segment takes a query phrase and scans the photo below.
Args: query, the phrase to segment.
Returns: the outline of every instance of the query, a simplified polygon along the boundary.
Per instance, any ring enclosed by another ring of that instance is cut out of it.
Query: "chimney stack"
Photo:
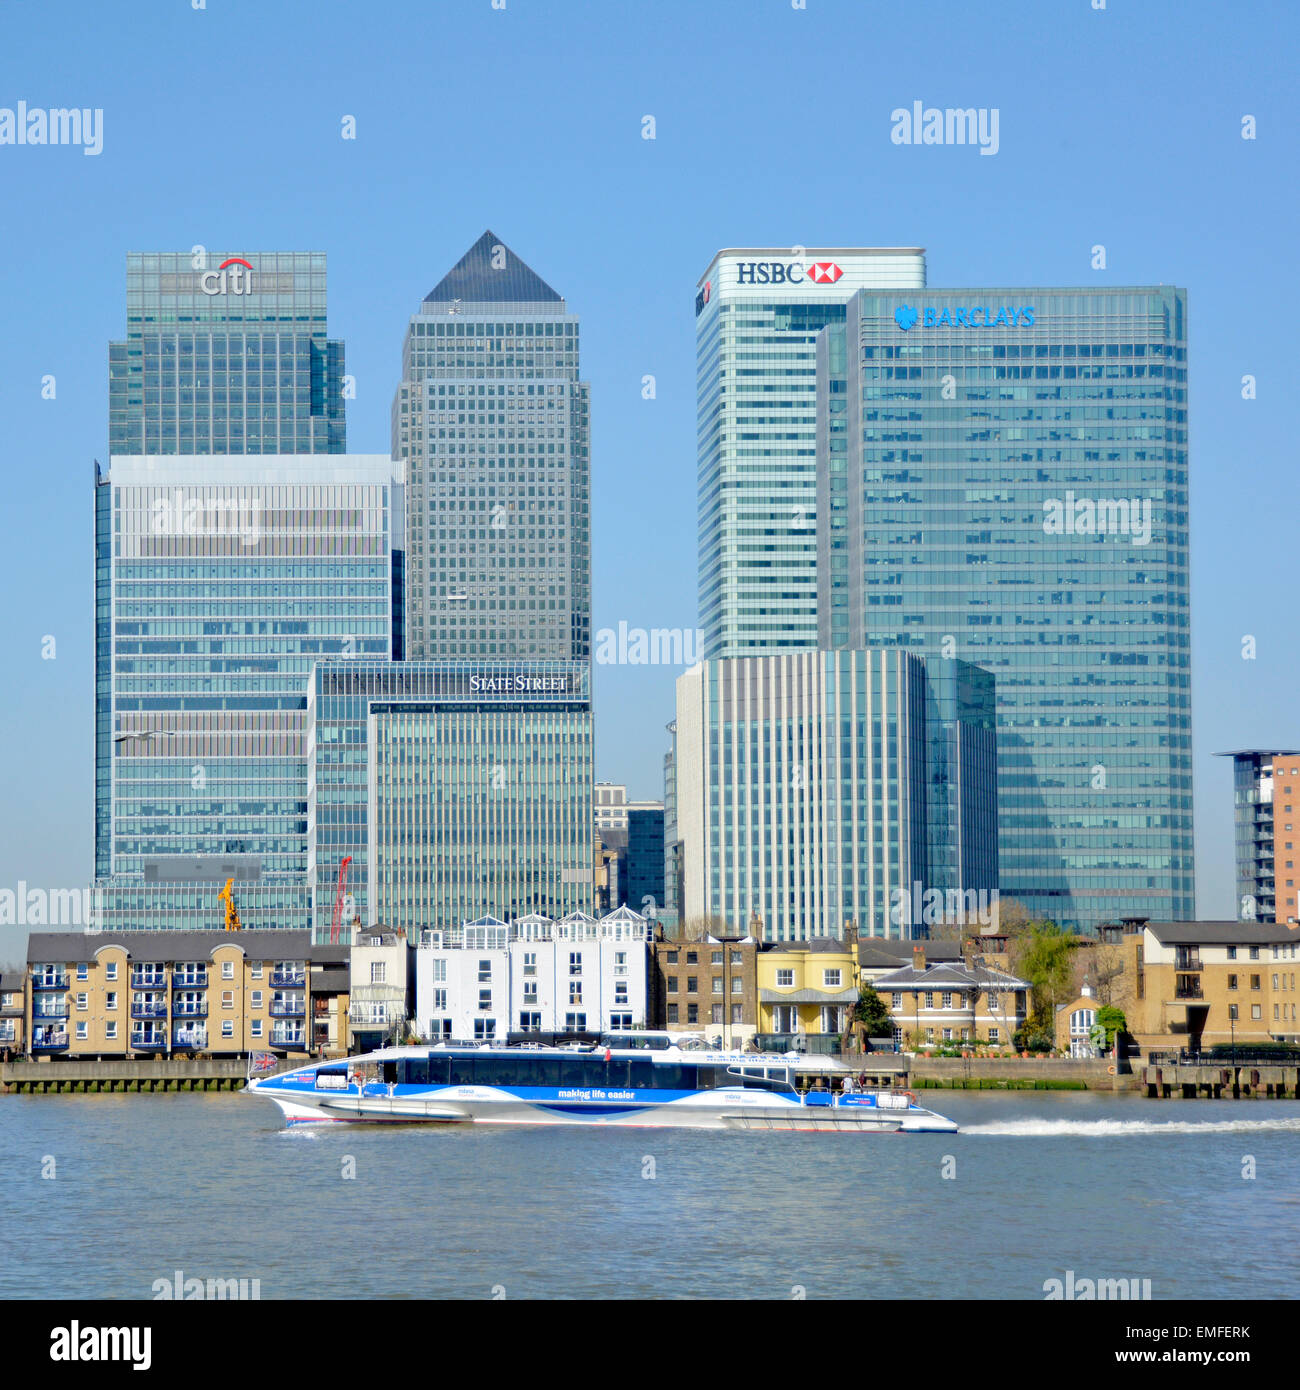
[[[851,919],[846,919],[844,925],[843,938],[846,945],[851,946],[857,941],[858,935],[855,922]]]
[[[923,972],[926,968],[926,960],[924,946],[919,943],[913,945],[913,968],[919,972]]]

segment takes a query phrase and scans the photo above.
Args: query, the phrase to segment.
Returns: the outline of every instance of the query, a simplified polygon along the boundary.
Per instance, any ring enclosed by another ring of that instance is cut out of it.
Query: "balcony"
[[[385,1028],[404,1019],[405,1015],[402,1006],[395,1004],[389,1005],[370,1003],[350,1005],[348,1015],[349,1022],[373,1028]]]
[[[174,975],[172,982],[172,990],[197,989],[207,988],[208,978],[206,971]]]
[[[147,1002],[133,1002],[131,1008],[131,1019],[146,1019],[165,1018],[167,1014],[167,1007],[165,1002],[155,1001]]]
[[[37,1021],[44,1019],[67,1019],[70,1013],[69,1004],[65,1001],[42,1001],[33,1007],[33,1019]]]
[[[174,1049],[194,1051],[206,1049],[207,1045],[207,1033],[206,1028],[191,1027],[178,1027],[174,1030],[173,1041]]]
[[[302,1028],[294,1029],[278,1027],[272,1030],[270,1044],[273,1048],[301,1048],[305,1046],[305,1032]]]
[[[305,1001],[301,999],[295,1000],[272,1000],[269,1011],[272,1017],[279,1018],[300,1018],[305,1017]]]
[[[759,1051],[780,1053],[795,1052],[819,1055],[833,1054],[839,1051],[842,1034],[777,1033],[771,1034],[758,1033],[754,1038],[755,1045]]]
[[[271,987],[298,988],[304,987],[306,981],[305,971],[296,969],[292,970],[284,970],[277,968],[272,971],[270,981]]]
[[[204,1001],[174,1001],[172,1012],[174,1018],[206,1018],[208,1014],[208,1004]]]
[[[141,972],[133,973],[131,979],[131,988],[141,990],[157,990],[166,988],[166,977],[164,972]]]
[[[40,1029],[34,1029],[31,1047],[33,1052],[51,1052],[68,1049],[69,1044],[69,1037],[66,1030]]]
[[[15,1043],[17,1035],[15,1023],[11,1020],[0,1022],[0,1045]]]
[[[1174,996],[1176,1001],[1196,1001],[1204,998],[1199,981],[1192,984],[1180,985],[1175,987]]]
[[[1175,971],[1201,971],[1202,965],[1198,948],[1177,947],[1175,951]]]
[[[68,975],[61,973],[55,974],[34,975],[32,979],[32,987],[34,991],[51,990],[67,990],[69,986]]]
[[[166,1051],[168,1046],[166,1035],[162,1033],[148,1033],[136,1031],[132,1031],[130,1038],[130,1046],[133,1051]]]

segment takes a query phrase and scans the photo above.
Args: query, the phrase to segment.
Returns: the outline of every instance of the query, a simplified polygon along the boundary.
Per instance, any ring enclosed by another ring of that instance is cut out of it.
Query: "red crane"
[[[346,890],[348,865],[352,862],[352,856],[347,856],[340,863],[337,885],[336,896],[333,909],[330,938],[331,944],[338,944]]]

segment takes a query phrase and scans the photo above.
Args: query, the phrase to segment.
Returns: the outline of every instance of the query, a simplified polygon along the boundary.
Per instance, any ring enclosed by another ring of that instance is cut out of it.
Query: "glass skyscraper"
[[[1236,914],[1240,919],[1285,923],[1294,927],[1300,918],[1300,892],[1297,888],[1297,875],[1292,871],[1296,801],[1300,801],[1300,750],[1242,750],[1218,755],[1234,759],[1234,842],[1236,877]]]
[[[1087,928],[1124,914],[1185,921],[1194,918],[1188,527],[1186,298],[1174,287],[1068,289],[928,289],[919,294],[861,292],[848,303],[845,323],[825,329],[818,346],[818,643],[827,648],[895,646],[929,657],[958,657],[996,676],[1001,895],[1065,926]]]
[[[411,319],[403,348],[403,373],[392,407],[392,455],[407,464],[408,504],[405,591],[406,655],[412,659],[506,657],[570,660],[588,659],[591,639],[589,389],[579,378],[579,329],[563,300],[489,230],[433,289]]]
[[[384,456],[115,458],[98,488],[106,581],[98,594],[105,658],[97,677],[108,709],[99,751],[97,886],[104,925],[120,929],[191,928],[218,924],[217,889],[231,876],[245,926],[307,926],[307,763],[304,739],[307,681],[314,662],[326,655],[386,656],[391,648],[392,461]]]
[[[896,648],[876,651],[819,651],[705,661],[678,678],[674,747],[667,776],[671,834],[679,847],[685,918],[723,923],[728,931],[747,931],[758,917],[764,940],[787,941],[839,935],[851,920],[861,936],[922,937],[936,921],[994,907],[997,883],[993,681],[959,661],[930,663]]]
[[[699,281],[696,293],[699,588],[699,620],[705,658],[816,648],[817,644],[816,336],[826,324],[843,322],[846,302],[860,289],[917,289],[925,285],[925,257],[921,248],[730,248],[717,253]]]
[[[217,253],[200,250],[186,253],[129,253],[127,260],[127,338],[109,345],[110,455],[196,455],[341,453],[345,450],[344,344],[328,337],[326,323],[326,256],[318,252]]]
[[[350,857],[343,927],[358,917],[364,925],[453,928],[489,912],[504,918],[533,911],[554,915],[594,908],[593,738],[588,663],[532,660],[443,660],[420,662],[326,661],[315,666],[308,691],[306,743],[309,753],[307,827],[309,872],[314,891],[313,924],[318,941],[330,928],[341,863]]]
[[[393,650],[392,592],[396,545],[402,529],[401,488],[388,457],[344,455],[342,345],[326,336],[324,256],[314,252],[239,255],[133,254],[128,259],[128,337],[110,347],[110,464],[96,476],[96,908],[103,926],[119,928],[195,928],[220,922],[217,890],[231,877],[241,918],[246,926],[305,927],[308,921],[306,687],[313,663],[322,656],[385,657]]]

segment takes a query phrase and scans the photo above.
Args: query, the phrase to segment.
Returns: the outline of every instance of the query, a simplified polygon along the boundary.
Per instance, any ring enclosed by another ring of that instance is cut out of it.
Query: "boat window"
[[[429,1084],[429,1063],[427,1059],[408,1059],[399,1064],[400,1081],[405,1084],[425,1085]]]
[[[748,1089],[789,1092],[795,1089],[784,1076],[768,1076],[764,1074],[765,1069],[756,1067],[731,1067],[727,1069],[731,1078],[728,1084],[733,1085],[738,1084]]]
[[[473,1085],[475,1081],[475,1058],[471,1056],[453,1056],[448,1059],[450,1064],[449,1073],[449,1085]]]
[[[694,1065],[665,1065],[661,1064],[654,1067],[654,1089],[663,1090],[678,1090],[689,1091],[697,1089],[698,1074],[699,1068]]]
[[[411,1075],[429,1078],[419,1084],[521,1087],[679,1090],[710,1089],[718,1084],[720,1068],[690,1065],[657,1064],[649,1058],[615,1059],[606,1062],[602,1054],[581,1054],[555,1058],[522,1052],[518,1055],[500,1056],[431,1054],[427,1062],[414,1062]]]
[[[395,1083],[398,1079],[398,1063],[395,1061],[386,1061],[382,1063],[382,1080],[386,1083]]]
[[[653,1061],[649,1060],[636,1059],[631,1062],[629,1068],[629,1086],[634,1089],[644,1090],[653,1089],[655,1084],[654,1075],[656,1069]]]

